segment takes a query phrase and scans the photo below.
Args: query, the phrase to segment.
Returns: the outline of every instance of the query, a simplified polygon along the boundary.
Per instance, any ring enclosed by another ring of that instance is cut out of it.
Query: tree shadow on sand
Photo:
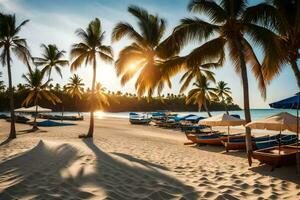
[[[297,173],[297,170],[295,165],[289,166],[283,166],[279,168],[274,169],[274,171],[270,170],[273,168],[271,166],[263,164],[264,165],[261,165],[255,166],[249,169],[250,170],[257,173],[261,174],[265,176],[271,177],[275,180],[274,181],[277,179],[283,180],[296,183],[296,184],[300,185],[299,173]],[[293,173],[290,172],[295,172]]]
[[[109,155],[98,148],[90,138],[83,141],[88,152],[83,152],[74,145],[68,144],[60,144],[53,148],[45,143],[41,142],[33,149],[19,156],[7,161],[0,163],[0,185],[5,185],[0,191],[0,199],[18,199],[22,198],[35,199],[87,199],[91,198],[98,199],[101,195],[101,199],[192,199],[199,199],[199,193],[196,192],[193,187],[186,185],[180,181],[168,175],[158,166],[149,162],[134,158],[124,154],[119,154],[119,159],[115,158],[116,155]]]

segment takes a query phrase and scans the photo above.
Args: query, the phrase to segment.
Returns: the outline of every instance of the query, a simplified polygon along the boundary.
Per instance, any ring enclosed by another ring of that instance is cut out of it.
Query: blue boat
[[[151,122],[151,119],[146,116],[148,115],[135,113],[134,112],[130,112],[129,115],[129,120],[131,124],[147,125],[148,124]]]

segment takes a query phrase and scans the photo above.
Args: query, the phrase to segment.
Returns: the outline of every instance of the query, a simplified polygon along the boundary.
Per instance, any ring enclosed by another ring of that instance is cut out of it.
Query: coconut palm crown
[[[61,68],[68,65],[68,60],[63,59],[65,53],[66,52],[62,50],[62,51],[59,50],[56,45],[52,44],[47,44],[49,45],[42,44],[41,46],[43,53],[42,52],[42,57],[36,57],[32,59],[34,59],[34,63],[38,66],[42,66],[43,67],[42,71],[45,72],[47,72],[48,76],[48,79],[50,79],[51,75],[52,69],[55,69],[58,74],[62,77]]]
[[[123,38],[126,37],[133,41],[130,45],[125,47],[120,51],[119,56],[115,64],[116,71],[117,75],[121,77],[121,84],[124,85],[137,74],[137,78],[135,85],[138,97],[145,94],[149,97],[151,97],[156,88],[159,95],[166,84],[171,87],[169,76],[163,76],[162,69],[164,65],[176,65],[180,62],[176,60],[171,60],[171,62],[167,62],[169,58],[171,58],[179,52],[176,43],[172,42],[172,38],[170,37],[163,40],[166,28],[166,21],[157,15],[150,14],[149,12],[142,8],[135,6],[128,6],[128,12],[133,16],[134,16],[138,23],[136,28],[126,22],[121,22],[117,24],[113,30],[112,37],[112,41],[118,41]]]
[[[298,66],[297,61],[300,57],[299,51],[300,45],[300,2],[296,0],[271,0],[252,7],[252,8],[247,10],[245,17],[245,20],[261,25],[278,34],[277,41],[279,43],[282,50],[280,56],[269,56],[265,57],[263,61],[263,65],[265,69],[265,77],[267,77],[267,80],[271,80],[275,77],[281,72],[284,67],[289,65],[293,71],[299,88],[300,88],[300,70]],[[272,47],[275,48],[276,46]]]

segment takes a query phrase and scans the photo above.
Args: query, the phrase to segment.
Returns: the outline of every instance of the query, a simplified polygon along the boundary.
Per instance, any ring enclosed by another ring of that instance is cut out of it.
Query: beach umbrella
[[[269,104],[270,106],[270,107],[274,108],[285,109],[299,109],[300,96],[300,92],[291,97]]]
[[[293,132],[297,132],[297,125],[298,121],[297,117],[293,115],[286,112],[282,112],[275,115],[270,116],[266,118],[248,123],[246,126],[252,129],[263,129],[275,131],[282,131],[287,130]]]
[[[230,115],[224,113],[224,114],[215,115],[215,116],[204,119],[199,121],[198,124],[202,125],[213,126],[238,126],[246,124],[245,120],[234,117]]]
[[[276,102],[269,104],[271,108],[289,109],[297,109],[297,119],[299,118],[300,96],[300,91],[293,96]],[[297,152],[297,166],[298,172],[300,172],[300,159],[299,152]],[[297,128],[297,133],[296,131],[297,137],[297,151],[299,150],[299,143],[298,145],[299,137],[299,128]],[[299,127],[299,120],[297,120],[297,127]]]
[[[199,121],[198,124],[202,125],[211,126],[227,126],[228,130],[228,135],[229,137],[230,128],[228,127],[233,126],[238,126],[245,125],[246,123],[246,121],[242,119],[237,118],[230,115],[224,113],[224,114],[215,115],[215,116],[204,119]],[[228,140],[229,142],[229,138],[228,136]]]
[[[37,106],[38,107],[36,108],[36,106],[32,106],[33,107],[24,108],[26,107],[19,108],[14,110],[17,112],[33,113],[36,112],[36,110],[37,109],[37,112],[41,113],[44,112],[50,112],[53,110],[46,108],[44,108],[40,106]]]
[[[282,112],[275,115],[273,115],[264,119],[259,120],[248,123],[246,126],[252,129],[263,129],[275,131],[279,131],[280,136],[279,145],[279,152],[280,154],[281,138],[281,132],[285,130],[287,130],[293,132],[297,132],[298,126],[298,118],[295,116],[286,112]]]
[[[27,109],[24,107],[20,107],[22,108],[18,108],[13,111],[18,112],[27,112],[25,110]]]

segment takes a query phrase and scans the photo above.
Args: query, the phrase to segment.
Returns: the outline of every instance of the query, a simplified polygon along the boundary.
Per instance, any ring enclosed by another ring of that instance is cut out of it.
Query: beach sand
[[[42,127],[38,133],[28,133],[29,126],[17,124],[18,138],[0,146],[0,200],[19,199],[145,199],[250,199],[300,199],[300,178],[296,175],[296,166],[278,168],[271,172],[269,166],[259,166],[255,160],[252,167],[248,167],[245,152],[232,152],[226,153],[222,147],[200,146],[184,146],[183,143],[187,141],[184,134],[178,131],[163,129],[151,126],[130,125],[127,119],[113,118],[95,119],[95,130],[94,139],[78,140],[78,135],[87,131],[88,127],[88,120],[77,122],[75,126],[63,127]],[[0,119],[0,141],[4,141],[9,131],[10,124]]]

